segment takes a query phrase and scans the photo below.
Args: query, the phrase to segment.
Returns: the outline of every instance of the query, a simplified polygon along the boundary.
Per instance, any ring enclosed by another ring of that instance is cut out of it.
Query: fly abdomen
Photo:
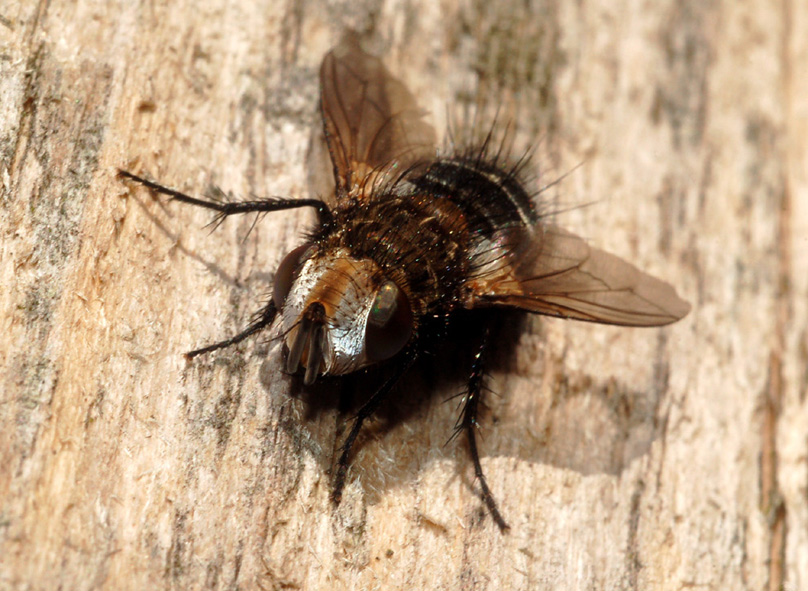
[[[530,228],[536,224],[538,217],[531,197],[524,189],[515,172],[477,158],[443,158],[429,164],[423,172],[417,172],[406,180],[420,192],[425,192],[451,200],[460,208],[467,220],[468,227],[473,233],[491,237],[503,230],[517,227]]]

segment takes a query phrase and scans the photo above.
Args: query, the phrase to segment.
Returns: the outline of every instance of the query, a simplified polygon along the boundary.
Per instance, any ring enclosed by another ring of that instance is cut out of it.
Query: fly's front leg
[[[275,318],[277,313],[277,308],[273,300],[270,300],[266,307],[245,330],[230,338],[196,350],[186,353],[185,357],[190,360],[199,355],[204,354],[220,349],[229,347],[238,343],[269,326]]]
[[[457,430],[465,430],[468,440],[469,448],[474,467],[475,475],[480,485],[482,499],[486,505],[493,519],[502,531],[508,530],[509,526],[504,520],[500,513],[495,500],[489,488],[481,466],[476,439],[477,418],[483,394],[487,389],[484,384],[484,362],[485,354],[488,348],[488,340],[489,332],[486,328],[478,350],[475,354],[469,379],[465,405],[457,424]]]
[[[256,212],[271,212],[306,207],[314,207],[317,211],[321,223],[328,223],[331,219],[331,213],[324,202],[318,199],[308,199],[268,198],[248,201],[226,202],[220,202],[196,198],[124,170],[119,170],[117,176],[134,181],[156,192],[167,196],[174,200],[216,211],[217,215],[213,223],[218,223],[226,217],[231,215]]]
[[[138,183],[157,193],[165,195],[174,200],[212,210],[218,213],[212,223],[217,225],[230,215],[255,212],[264,213],[306,207],[314,207],[317,211],[321,223],[328,223],[331,219],[331,214],[324,202],[317,199],[295,199],[273,198],[236,202],[221,202],[196,198],[127,171],[119,170],[118,177]],[[267,305],[247,328],[233,337],[184,354],[188,359],[236,344],[272,324],[278,312],[275,302],[271,300]]]

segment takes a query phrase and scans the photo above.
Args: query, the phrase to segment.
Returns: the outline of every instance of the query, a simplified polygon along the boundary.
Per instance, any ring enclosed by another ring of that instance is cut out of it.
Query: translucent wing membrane
[[[524,249],[529,255],[508,274],[493,280],[478,280],[475,288],[477,305],[502,305],[515,307],[542,314],[607,324],[631,326],[658,326],[671,323],[684,317],[690,311],[690,305],[679,297],[672,286],[645,273],[618,257],[598,249],[592,248],[581,238],[554,225],[548,225],[538,230],[532,248]]]
[[[393,169],[403,170],[425,157],[434,157],[436,140],[433,127],[423,120],[424,111],[419,109],[413,96],[403,84],[392,76],[379,59],[364,52],[359,45],[355,35],[351,32],[324,59],[321,68],[321,106],[327,143],[334,169],[337,203],[345,198],[369,198],[374,181]]]

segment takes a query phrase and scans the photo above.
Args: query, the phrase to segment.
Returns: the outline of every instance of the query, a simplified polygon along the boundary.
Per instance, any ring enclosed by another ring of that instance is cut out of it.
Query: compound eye
[[[365,347],[367,358],[371,361],[376,362],[388,359],[400,351],[409,340],[413,329],[413,313],[407,296],[393,281],[388,281],[381,286],[376,295],[368,317],[365,340]]]
[[[279,265],[274,277],[273,286],[273,300],[277,308],[281,309],[304,262],[310,257],[314,250],[315,246],[311,243],[304,243],[287,254]]]

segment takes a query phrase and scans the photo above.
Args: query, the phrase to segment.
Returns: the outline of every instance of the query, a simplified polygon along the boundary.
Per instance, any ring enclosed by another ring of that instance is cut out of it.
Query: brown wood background
[[[224,0],[123,2],[5,0],[0,9],[0,588],[11,589],[808,589],[808,8],[804,2],[668,0],[644,4],[617,0],[489,2]],[[367,433],[339,509],[329,504],[330,472],[346,421],[333,400],[356,384],[327,384],[315,391],[322,405],[289,394],[293,386],[268,345],[259,340],[188,365],[180,353],[232,333],[245,324],[268,289],[275,266],[305,226],[305,214],[285,213],[266,218],[248,235],[251,219],[232,220],[210,235],[207,212],[162,203],[115,180],[115,167],[126,167],[196,194],[212,183],[235,195],[307,195],[306,151],[315,116],[318,63],[348,25],[364,32],[367,45],[412,87],[443,131],[448,112],[494,95],[525,138],[543,137],[535,164],[549,169],[546,180],[577,167],[551,194],[562,207],[594,203],[559,215],[559,223],[675,284],[695,308],[684,321],[666,329],[634,330],[534,318],[501,349],[490,383],[495,390],[483,428],[484,467],[512,531],[503,537],[480,507],[463,442],[445,443],[456,417],[455,403],[442,401],[462,386],[437,360],[413,373],[399,400]]]

